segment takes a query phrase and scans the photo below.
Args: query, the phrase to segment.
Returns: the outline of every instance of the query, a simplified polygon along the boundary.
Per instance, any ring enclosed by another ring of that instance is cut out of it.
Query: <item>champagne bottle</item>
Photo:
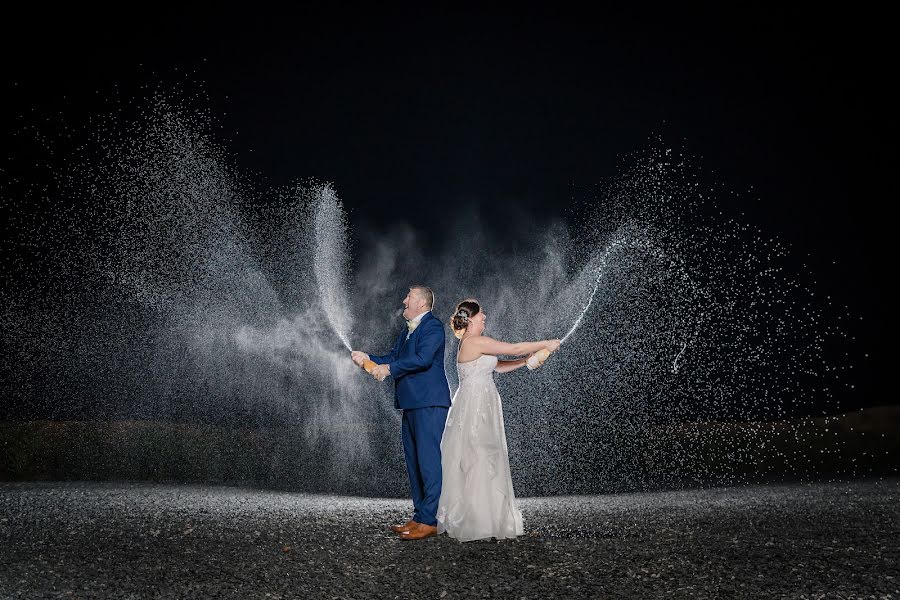
[[[533,370],[541,366],[545,360],[549,357],[550,351],[545,348],[535,353],[526,360],[526,365],[529,370]]]

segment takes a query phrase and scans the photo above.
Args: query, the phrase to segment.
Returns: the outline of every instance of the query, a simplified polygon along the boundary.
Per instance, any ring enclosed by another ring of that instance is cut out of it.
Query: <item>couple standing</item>
[[[485,314],[477,301],[470,299],[458,303],[450,324],[460,344],[457,356],[459,387],[451,402],[444,366],[445,334],[441,321],[432,314],[434,295],[431,289],[417,285],[410,288],[403,302],[407,327],[400,333],[389,354],[375,357],[355,350],[350,357],[360,367],[369,359],[377,365],[370,371],[378,381],[390,376],[395,380],[395,408],[402,409],[402,439],[414,510],[412,518],[404,524],[391,527],[404,540],[420,539],[443,533],[462,541],[492,538],[513,538],[523,533],[522,515],[516,506],[509,465],[501,402],[493,378],[493,372],[508,372],[526,365],[526,359],[498,360],[498,355],[524,356],[546,349],[552,352],[559,348],[559,340],[507,343],[484,336]]]

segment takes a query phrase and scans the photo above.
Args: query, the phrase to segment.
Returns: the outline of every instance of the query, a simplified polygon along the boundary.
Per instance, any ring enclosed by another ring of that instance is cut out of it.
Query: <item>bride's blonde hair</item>
[[[481,309],[480,304],[473,298],[468,298],[457,304],[453,315],[450,320],[450,325],[457,339],[461,339],[467,329],[469,319],[479,313]]]

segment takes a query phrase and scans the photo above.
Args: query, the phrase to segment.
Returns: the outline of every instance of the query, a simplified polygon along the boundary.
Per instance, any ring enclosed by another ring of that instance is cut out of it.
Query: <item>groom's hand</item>
[[[359,351],[351,351],[351,359],[357,366],[362,367],[365,360],[369,360],[369,355],[363,352]]]
[[[385,364],[381,364],[376,366],[371,373],[374,378],[379,381],[383,381],[386,377],[390,375],[389,365]]]

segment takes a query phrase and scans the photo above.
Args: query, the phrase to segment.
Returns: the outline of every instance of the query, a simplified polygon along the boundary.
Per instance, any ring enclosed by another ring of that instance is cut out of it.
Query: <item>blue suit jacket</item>
[[[370,355],[370,359],[377,364],[389,364],[391,375],[395,382],[395,409],[412,409],[433,406],[450,406],[450,391],[444,368],[445,338],[444,328],[440,320],[429,311],[422,319],[407,341],[408,328],[404,327],[389,354],[380,356]]]

